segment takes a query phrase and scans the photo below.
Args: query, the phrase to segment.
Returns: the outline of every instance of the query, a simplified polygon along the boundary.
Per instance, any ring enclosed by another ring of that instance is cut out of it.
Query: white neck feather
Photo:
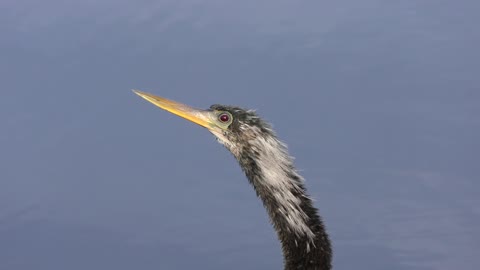
[[[269,137],[265,138],[261,136],[256,136],[250,143],[252,150],[258,152],[257,164],[261,171],[262,181],[258,181],[257,184],[263,185],[263,188],[269,190],[279,206],[277,210],[286,220],[290,230],[299,236],[306,236],[312,240],[315,235],[309,227],[307,222],[308,217],[301,207],[301,199],[296,196],[293,191],[297,194],[304,194],[301,186],[304,180],[296,171],[293,166],[292,158],[288,154],[286,145],[274,137]]]

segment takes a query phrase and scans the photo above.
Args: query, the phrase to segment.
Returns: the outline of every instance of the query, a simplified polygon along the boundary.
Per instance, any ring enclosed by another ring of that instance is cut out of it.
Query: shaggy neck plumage
[[[261,198],[281,242],[284,257],[285,269],[314,269],[318,270],[331,269],[331,248],[329,239],[322,222],[310,199],[306,193],[302,177],[298,174],[284,144],[277,139],[273,133],[266,135],[258,134],[243,147],[232,152],[236,157],[250,182],[253,186],[257,194]]]

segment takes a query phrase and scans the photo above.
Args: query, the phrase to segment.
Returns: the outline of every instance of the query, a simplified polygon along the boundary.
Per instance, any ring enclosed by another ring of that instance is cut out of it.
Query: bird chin
[[[217,141],[218,142],[223,145],[231,152],[236,156],[237,152],[237,149],[233,143],[231,142],[223,131],[215,130],[209,130],[215,137]]]
[[[218,142],[224,145],[229,142],[228,141],[228,140],[224,133],[222,131],[214,130],[209,130],[215,137]]]

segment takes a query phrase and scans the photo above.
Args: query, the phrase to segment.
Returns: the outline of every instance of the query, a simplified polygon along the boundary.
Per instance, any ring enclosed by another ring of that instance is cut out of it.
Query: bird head
[[[261,136],[274,135],[270,125],[257,116],[253,110],[247,110],[239,107],[222,105],[217,104],[213,105],[208,109],[197,109],[175,101],[136,90],[133,90],[136,94],[157,106],[176,115],[195,123],[207,129],[215,136],[218,141],[226,147],[237,157],[247,148],[250,146],[250,142]]]

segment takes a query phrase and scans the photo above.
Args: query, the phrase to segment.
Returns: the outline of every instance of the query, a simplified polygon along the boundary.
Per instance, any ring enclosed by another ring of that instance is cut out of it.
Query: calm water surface
[[[479,176],[480,98],[479,1],[306,1],[136,1],[34,1],[5,1],[0,4],[0,77],[2,82],[0,107],[0,270],[49,269],[282,269],[281,249],[261,204],[233,158],[207,131],[159,110],[135,96],[129,89],[137,88],[202,108],[218,102],[258,109],[258,113],[270,121],[289,148],[326,223],[334,245],[334,269],[477,269],[480,259],[480,187]]]

